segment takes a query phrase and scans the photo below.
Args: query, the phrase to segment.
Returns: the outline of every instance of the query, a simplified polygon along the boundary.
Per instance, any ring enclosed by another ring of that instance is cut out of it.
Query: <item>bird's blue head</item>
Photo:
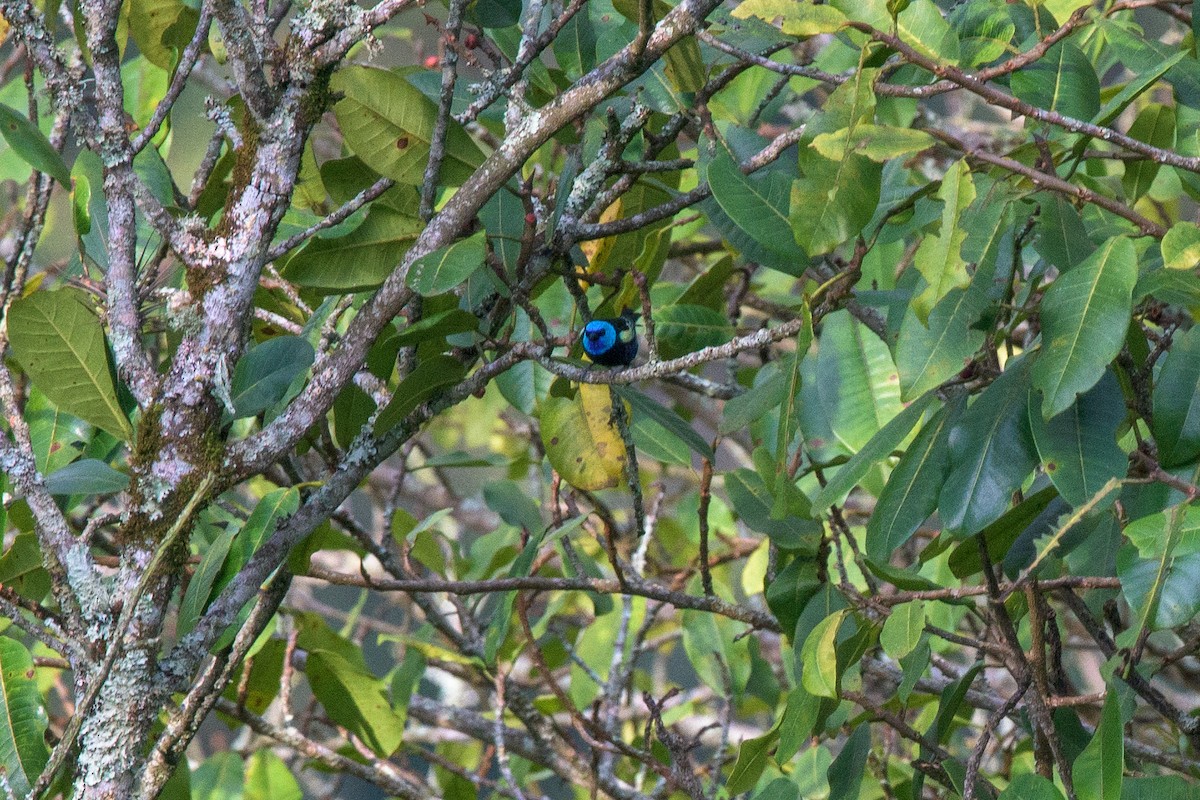
[[[615,326],[607,320],[594,320],[585,326],[583,332],[583,347],[586,353],[592,356],[600,355],[610,350],[617,343],[617,332]]]

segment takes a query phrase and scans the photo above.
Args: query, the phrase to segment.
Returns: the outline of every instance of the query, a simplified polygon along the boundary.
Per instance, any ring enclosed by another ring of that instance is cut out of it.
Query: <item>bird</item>
[[[638,340],[636,330],[636,323],[639,315],[626,309],[619,317],[594,319],[583,328],[583,349],[593,363],[609,367],[626,366],[632,363],[638,352]]]

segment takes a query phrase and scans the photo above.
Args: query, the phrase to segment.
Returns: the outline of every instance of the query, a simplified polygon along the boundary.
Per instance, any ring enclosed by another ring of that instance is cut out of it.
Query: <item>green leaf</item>
[[[1200,612],[1200,596],[1195,589],[1200,583],[1200,540],[1195,523],[1187,523],[1190,505],[1179,504],[1163,512],[1136,521],[1127,528],[1136,547],[1123,548],[1117,555],[1117,571],[1125,597],[1137,616],[1139,628],[1154,630],[1168,629],[1184,624]]]
[[[789,182],[781,172],[769,171],[763,176],[748,176],[743,174],[723,140],[718,139],[713,143],[715,154],[707,166],[707,177],[715,200],[731,221],[762,247],[776,254],[781,262],[797,263],[801,271],[809,259],[793,238],[788,218]]]
[[[769,608],[779,621],[781,629],[788,631],[794,631],[800,615],[808,602],[824,585],[818,567],[817,559],[801,555],[791,560],[783,570],[779,571],[766,587],[765,598]]]
[[[399,423],[421,404],[433,398],[447,387],[460,383],[466,374],[466,367],[461,360],[443,354],[439,354],[420,361],[414,370],[400,383],[387,406],[380,412],[375,424],[375,433],[379,437]]]
[[[75,416],[61,411],[35,386],[31,386],[24,411],[24,416],[30,430],[30,440],[38,470],[44,475],[55,472],[79,457],[84,447],[94,437],[95,429]]]
[[[998,800],[1063,800],[1063,796],[1052,782],[1044,777],[1035,773],[1023,773],[1015,776],[1008,786],[1000,795]],[[1079,800],[1083,800],[1082,795]]]
[[[1141,110],[1128,132],[1129,136],[1161,149],[1170,150],[1176,146],[1176,115],[1173,107],[1159,104],[1150,104]],[[1146,159],[1125,162],[1125,172],[1122,178],[1122,183],[1129,203],[1134,203],[1148,191],[1158,173],[1160,165],[1157,161]]]
[[[486,243],[484,234],[480,232],[470,237],[434,251],[418,259],[412,264],[406,277],[407,285],[422,295],[429,296],[444,293],[456,287],[484,265],[486,253]]]
[[[914,649],[920,640],[923,633],[926,619],[925,601],[916,600],[893,607],[883,626],[880,636],[880,644],[889,656],[897,660],[902,659]]]
[[[237,752],[217,752],[208,758],[193,771],[191,779],[191,797],[200,800],[239,800],[243,797],[244,785],[244,767],[242,758]]]
[[[365,219],[349,233],[329,238],[314,237],[296,254],[287,260],[283,273],[285,278],[303,287],[329,293],[355,292],[376,288],[391,274],[425,227],[423,222],[414,215],[376,204],[372,206]]]
[[[807,691],[818,697],[837,698],[837,687],[840,674],[838,668],[836,646],[837,634],[848,610],[842,609],[830,615],[816,625],[804,641],[800,654],[802,669],[802,684]]]
[[[339,653],[327,650],[311,650],[308,655],[306,670],[313,693],[321,703],[330,719],[360,738],[380,758],[389,758],[400,745],[403,733],[403,722],[392,709],[379,679],[359,665],[353,663]]]
[[[1151,428],[1158,448],[1159,460],[1163,467],[1170,468],[1189,463],[1200,456],[1200,326],[1195,326],[1182,336],[1177,335],[1160,371],[1153,392],[1153,414]]]
[[[1098,77],[1088,56],[1074,44],[1060,41],[1051,47],[1044,57],[1015,72],[1011,77],[1011,89],[1018,99],[1037,107],[1058,112],[1065,116],[1079,120],[1090,120],[1100,112],[1100,90]]]
[[[422,185],[437,113],[435,104],[400,75],[392,72],[352,65],[337,72],[331,82],[331,89],[344,95],[334,108],[346,145],[372,169],[403,184],[418,186]],[[459,124],[451,120],[446,135],[445,155],[439,177],[442,183],[455,186],[466,180],[483,161],[483,154]]]
[[[871,748],[871,727],[867,725],[858,725],[850,735],[837,757],[830,766],[828,772],[829,793],[828,800],[859,800],[863,778],[867,770],[867,761]]]
[[[791,760],[810,736],[820,710],[822,699],[810,694],[800,685],[796,685],[788,692],[783,714],[779,723],[779,744],[775,756],[777,763],[783,764]],[[825,748],[807,748],[807,750],[824,750],[825,758],[832,760]],[[822,775],[828,767],[827,763],[821,771]]]
[[[872,86],[877,71],[871,69],[859,69],[852,78],[836,88],[825,105],[825,110],[807,123],[805,140],[801,142],[799,161],[803,177],[792,183],[789,222],[797,243],[810,255],[821,255],[852,241],[872,218],[879,202],[882,177],[882,166],[849,150],[855,127],[873,121],[875,99]],[[831,159],[804,145],[825,133],[834,133],[847,128],[846,150],[840,157]]]
[[[1072,770],[1076,792],[1080,800],[1121,800],[1124,763],[1124,726],[1120,709],[1120,695],[1115,684],[1109,684],[1099,724],[1092,739],[1074,762]]]
[[[172,71],[182,50],[194,34],[199,16],[196,9],[178,0],[132,0],[129,7],[129,18],[130,32],[140,52],[144,54],[147,60],[164,71]]]
[[[1026,498],[981,531],[979,535],[985,543],[992,563],[998,563],[1004,560],[1006,553],[1058,496],[1056,488],[1051,485]],[[967,540],[958,545],[951,554],[949,565],[953,576],[962,579],[982,570],[982,559],[977,540]]]
[[[200,562],[187,586],[186,592],[180,603],[177,626],[181,635],[188,633],[194,628],[204,610],[207,606],[211,591],[225,561],[236,533],[236,530],[224,530],[204,549]]]
[[[42,706],[32,656],[23,644],[7,637],[0,637],[0,765],[15,796],[25,798],[47,762],[49,755],[44,738],[47,725],[46,713]]]
[[[724,434],[745,429],[782,404],[786,387],[785,374],[790,374],[796,355],[788,354],[776,362],[770,362],[756,373],[754,385],[747,391],[725,402],[718,428],[719,433]]]
[[[1042,345],[1032,371],[1033,386],[1043,392],[1042,415],[1049,420],[1070,406],[1078,395],[1090,389],[1101,378],[1107,366],[1118,354],[1124,342],[1132,310],[1132,291],[1137,278],[1137,258],[1132,242],[1127,238],[1119,236],[1112,238],[1079,265],[1062,274],[1046,292],[1041,306],[1042,328]]]
[[[1037,235],[1035,250],[1045,259],[1061,271],[1069,270],[1082,262],[1097,249],[1089,237],[1079,212],[1066,198],[1056,193],[1041,197],[1040,211],[1035,228]]]
[[[727,318],[721,313],[705,306],[674,304],[656,310],[654,315],[655,331],[660,351],[665,358],[673,358],[708,347],[726,343],[732,338],[733,330]]]
[[[942,180],[936,197],[944,202],[939,234],[923,238],[915,254],[914,265],[925,279],[926,287],[912,302],[912,307],[922,322],[926,322],[931,309],[954,288],[965,288],[970,281],[966,263],[961,254],[963,244],[967,236],[962,215],[975,199],[976,192],[970,170],[965,160],[960,160],[948,169]]]
[[[315,351],[308,341],[298,336],[279,336],[255,345],[240,358],[234,371],[230,389],[233,406],[233,418],[241,418],[254,416],[284,399],[293,381],[311,367],[315,357]]]
[[[778,724],[767,733],[759,737],[744,740],[739,747],[736,761],[725,785],[725,789],[731,797],[754,788],[770,760],[770,750],[779,737]]]
[[[576,78],[593,69],[596,59],[596,32],[590,17],[587,13],[573,15],[553,39],[552,48],[559,66],[572,78]]]
[[[125,490],[130,482],[129,476],[114,469],[106,463],[97,459],[85,458],[70,464],[47,476],[45,482],[47,491],[53,495],[83,495],[112,494]]]
[[[935,393],[927,392],[894,417],[885,425],[845,464],[833,475],[813,500],[814,508],[823,509],[841,500],[867,473],[872,467],[882,463],[901,445],[937,398]]]
[[[782,31],[791,36],[806,37],[838,31],[847,20],[845,14],[828,5],[818,5],[794,2],[790,0],[745,0],[733,9],[732,16],[739,19],[743,19],[754,16],[770,24],[779,18]]]
[[[1161,250],[1165,268],[1178,270],[1191,270],[1200,264],[1200,226],[1188,221],[1180,221],[1172,225],[1162,240],[1161,245]]]
[[[290,768],[270,750],[264,749],[254,752],[251,756],[245,772],[244,800],[302,800],[303,793]]]
[[[1115,377],[1109,372],[1095,387],[1080,396],[1067,410],[1045,422],[1032,400],[1029,418],[1030,429],[1044,470],[1063,498],[1073,506],[1079,506],[1091,499],[1110,478],[1124,477],[1128,468],[1128,456],[1116,443],[1116,433],[1127,414],[1124,396]]]
[[[973,285],[963,289],[951,289],[931,310],[924,325],[914,307],[910,307],[902,322],[895,349],[896,366],[900,377],[901,399],[908,400],[938,386],[957,375],[974,357],[983,343],[985,334],[973,326],[991,304],[984,290]]]
[[[510,623],[517,591],[508,591],[492,597],[486,617],[491,620],[485,637],[483,658],[486,664],[494,665],[499,648],[503,645]],[[546,530],[545,526],[539,524],[513,563],[508,573],[508,577],[526,577],[530,575],[533,563],[545,538]]]
[[[951,468],[939,494],[938,507],[945,530],[959,537],[976,533],[1003,514],[1010,506],[1012,495],[1037,464],[1036,451],[1028,430],[1028,359],[1018,364],[1009,363],[1008,369],[979,396],[949,431]]]
[[[948,435],[965,405],[965,396],[961,396],[936,413],[922,428],[890,475],[867,524],[866,547],[868,559],[884,564],[896,549],[905,543],[937,507],[937,498],[949,467]]]
[[[15,358],[32,381],[57,406],[127,441],[132,438],[133,430],[119,404],[110,366],[103,328],[84,295],[73,288],[53,291],[38,291],[13,303],[8,320],[9,337]]]
[[[831,421],[833,433],[852,452],[859,450],[901,410],[898,375],[887,347],[875,334],[852,318],[845,310],[825,316],[817,361],[818,392]]]
[[[818,135],[812,142],[812,147],[823,156],[830,159],[837,159],[848,153],[860,154],[876,162],[881,162],[922,151],[933,146],[936,142],[933,136],[922,130],[891,127],[871,124],[860,124],[851,129],[842,129],[835,132]],[[828,6],[811,6],[811,8],[828,8]]]
[[[55,150],[42,132],[22,114],[3,104],[0,104],[0,133],[14,153],[34,169],[49,175],[65,187],[71,187],[70,172],[59,153]]]
[[[774,514],[776,500],[757,472],[743,468],[725,474],[724,481],[725,488],[735,511],[745,524],[752,529],[767,534],[777,546],[787,550],[805,550],[815,547],[817,537],[822,531],[821,523],[801,515],[802,510],[793,508],[783,515]]]
[[[712,448],[708,442],[696,432],[694,428],[676,412],[643,393],[630,387],[613,387],[616,394],[630,405],[635,417],[644,416],[657,422],[660,426],[686,444],[689,449],[703,457],[711,460],[714,456]]]
[[[499,515],[506,523],[523,529],[530,534],[537,533],[545,529],[546,525],[542,520],[539,504],[534,502],[526,491],[513,480],[492,481],[483,487],[483,495],[486,505]]]
[[[945,63],[955,63],[959,57],[959,44],[957,34],[942,15],[941,10],[930,0],[913,0],[896,16],[896,33],[899,38],[924,56]]]

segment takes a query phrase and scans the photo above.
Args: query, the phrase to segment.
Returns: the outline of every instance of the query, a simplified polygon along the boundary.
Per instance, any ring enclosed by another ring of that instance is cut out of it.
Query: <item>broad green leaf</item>
[[[799,159],[802,176],[792,184],[789,217],[789,222],[797,243],[810,255],[821,255],[852,241],[872,218],[880,198],[882,166],[847,149],[839,158],[829,159],[806,145],[822,134],[848,130],[846,144],[848,149],[856,125],[871,123],[874,114],[875,100],[872,85],[876,70],[857,70],[854,77],[836,88],[821,113],[807,123],[805,139],[801,143]]]
[[[783,764],[791,760],[810,736],[820,710],[822,699],[808,693],[801,684],[797,684],[788,692],[784,710],[779,725],[779,744],[775,754],[777,763]]]
[[[208,758],[192,772],[190,789],[191,797],[203,800],[239,800],[243,797],[244,787],[244,766],[242,757],[238,752],[227,751],[216,753]]]
[[[731,796],[740,794],[754,788],[770,760],[770,750],[779,738],[779,726],[777,725],[762,736],[744,740],[739,747],[736,761],[725,784],[725,788]]]
[[[53,291],[37,291],[13,303],[8,320],[9,337],[15,358],[32,381],[57,406],[127,441],[132,438],[132,429],[119,404],[110,366],[103,328],[84,295],[73,288]]]
[[[384,206],[374,205],[363,221],[349,233],[329,238],[314,237],[297,253],[288,260],[283,271],[285,277],[303,287],[331,293],[363,291],[377,287],[391,274],[424,228],[424,224],[418,217]]]
[[[552,46],[558,65],[572,78],[576,78],[593,69],[596,59],[596,31],[590,17],[587,13],[574,14],[554,38]]]
[[[1181,270],[1191,270],[1200,265],[1200,226],[1188,221],[1180,221],[1172,225],[1162,240],[1161,249],[1164,266],[1170,269]]]
[[[885,425],[845,464],[830,479],[813,500],[813,506],[821,510],[840,501],[866,474],[872,467],[884,462],[902,444],[922,418],[927,410],[938,400],[934,392],[927,392],[894,417]]]
[[[825,317],[817,361],[818,391],[832,424],[833,433],[853,452],[859,451],[885,425],[902,410],[898,375],[887,347],[874,333],[850,317],[849,312],[839,311]]]
[[[1122,591],[1137,617],[1139,628],[1154,630],[1169,629],[1186,623],[1200,612],[1200,594],[1195,591],[1200,582],[1200,553],[1194,549],[1195,536],[1186,537],[1189,506],[1182,504],[1166,510],[1156,536],[1142,538],[1143,546],[1154,546],[1153,553],[1140,552],[1133,548],[1123,548],[1117,555],[1117,575],[1121,579]]]
[[[965,69],[971,69],[999,58],[1009,52],[1016,27],[1009,14],[994,4],[978,3],[969,3],[956,6],[951,13],[950,21],[958,35],[960,48],[960,66]]]
[[[220,532],[203,551],[200,562],[187,586],[186,592],[180,603],[177,625],[181,635],[191,631],[207,606],[212,589],[230,550],[236,531],[231,529]]]
[[[489,482],[483,488],[483,495],[486,505],[499,515],[506,523],[523,529],[530,534],[538,533],[546,528],[542,520],[539,504],[535,502],[523,488],[513,481],[502,480]]]
[[[492,596],[486,610],[486,617],[490,620],[485,637],[483,659],[489,666],[495,664],[496,657],[507,636],[517,592],[509,591]],[[526,577],[530,575],[534,561],[545,538],[546,528],[539,524],[536,528],[530,531],[531,535],[512,565],[508,573],[508,577]]]
[[[814,695],[821,697],[836,698],[838,681],[840,676],[837,660],[836,643],[838,632],[847,612],[844,608],[823,619],[810,633],[803,643],[800,653],[802,671],[802,682],[805,689]]]
[[[46,476],[45,484],[48,492],[53,495],[81,495],[114,494],[127,488],[130,482],[129,476],[114,469],[106,463],[97,459],[86,458],[74,462]]]
[[[643,416],[653,419],[664,429],[680,439],[692,451],[705,458],[712,459],[714,455],[711,445],[695,431],[693,427],[677,413],[645,394],[630,387],[612,387],[619,397],[630,405],[635,418]]]
[[[938,301],[923,324],[916,310],[911,306],[905,315],[895,345],[896,366],[900,377],[901,399],[910,400],[954,377],[972,360],[986,337],[974,325],[991,304],[984,289],[972,285],[962,289],[952,289]]]
[[[778,572],[766,587],[764,594],[769,608],[779,621],[783,630],[794,630],[800,615],[808,602],[824,585],[816,558],[800,555],[790,561],[784,569]]]
[[[865,156],[873,161],[880,162],[922,151],[933,146],[936,140],[925,131],[870,124],[860,124],[851,129],[844,129],[831,133],[822,134],[813,139],[812,147],[823,156],[830,159],[838,159],[851,152]],[[813,6],[813,8],[828,8],[828,6]]]
[[[1009,508],[1013,492],[1020,486],[1037,463],[1036,451],[1029,432],[1027,409],[1029,371],[1027,359],[1018,364],[1009,364],[1008,369],[979,396],[949,431],[951,468],[939,494],[938,507],[945,530],[959,538],[976,533],[998,518]]]
[[[484,265],[486,253],[485,235],[481,232],[421,257],[412,264],[406,276],[406,282],[409,287],[425,296],[441,294],[456,287]]]
[[[732,16],[740,19],[755,16],[770,24],[779,18],[781,28],[784,33],[792,36],[805,37],[836,32],[848,20],[844,14],[831,6],[796,2],[792,0],[745,0],[732,10]]]
[[[1137,278],[1137,259],[1133,244],[1128,238],[1118,236],[1110,239],[1099,249],[1077,266],[1060,275],[1046,292],[1041,306],[1042,328],[1042,344],[1032,371],[1033,386],[1043,392],[1042,415],[1046,420],[1058,414],[1075,402],[1076,396],[1090,389],[1102,376],[1106,367],[1118,354],[1124,341],[1132,310],[1132,291]]]
[[[194,34],[199,16],[195,8],[177,0],[131,0],[129,11],[130,32],[140,51],[151,63],[165,71],[173,70],[180,53]]]
[[[413,346],[432,339],[442,339],[455,334],[476,331],[479,326],[479,319],[474,315],[460,308],[454,308],[449,310],[432,314],[422,318],[417,322],[403,326],[390,343],[396,348]],[[389,358],[389,362],[396,358],[393,352]]]
[[[786,177],[777,171],[769,171],[763,176],[744,176],[723,140],[718,139],[713,143],[715,154],[707,166],[707,177],[715,200],[731,221],[762,247],[776,253],[780,261],[794,262],[799,265],[807,263],[807,257],[792,236],[788,219],[789,183]]]
[[[448,387],[460,383],[466,373],[466,367],[461,360],[443,354],[422,359],[413,371],[400,383],[387,406],[380,413],[375,422],[375,434],[380,436],[400,422],[420,405],[432,399]]]
[[[757,472],[743,468],[725,474],[724,479],[725,488],[735,511],[745,524],[752,529],[767,534],[777,546],[786,550],[804,550],[815,549],[817,537],[822,531],[822,525],[815,520],[808,518],[807,509],[791,508],[782,516],[774,513],[777,504],[775,498]],[[789,495],[789,500],[794,500],[795,495]],[[796,493],[802,499],[803,495]]]
[[[372,169],[401,183],[419,187],[422,183],[437,113],[434,103],[400,75],[393,72],[352,65],[337,72],[331,82],[331,89],[343,95],[334,108],[346,145]],[[447,131],[445,155],[440,174],[441,182],[452,186],[461,184],[483,161],[483,154],[459,124],[451,120]]]
[[[1079,120],[1090,120],[1100,112],[1099,80],[1090,60],[1085,53],[1072,43],[1061,41],[1051,47],[1044,57],[1014,72],[1011,78],[1012,91],[1022,101],[1043,109],[1056,111],[1065,116]]]
[[[827,800],[858,800],[864,776],[867,770],[867,762],[871,749],[871,725],[858,725],[849,736],[845,744],[828,769],[829,796]]]
[[[1074,762],[1072,770],[1076,792],[1080,800],[1121,800],[1124,765],[1124,724],[1121,716],[1119,694],[1115,685],[1109,684],[1099,724],[1092,739]]]
[[[1073,506],[1082,505],[1094,496],[1108,480],[1125,476],[1128,468],[1128,456],[1116,443],[1116,433],[1127,414],[1124,396],[1116,379],[1110,372],[1093,388],[1080,396],[1067,410],[1047,421],[1038,413],[1035,400],[1031,399],[1029,424],[1043,469],[1065,500]]]
[[[255,345],[245,353],[236,365],[230,387],[233,408],[232,417],[237,418],[255,416],[285,398],[293,381],[311,367],[315,357],[315,351],[307,340],[298,336],[279,336]]]
[[[654,313],[655,331],[661,355],[667,358],[673,358],[708,347],[726,343],[732,338],[733,330],[727,318],[721,313],[705,306],[693,305],[667,305]]]
[[[1189,463],[1200,454],[1200,326],[1195,326],[1182,336],[1176,335],[1173,345],[1164,362],[1153,390],[1153,414],[1151,427],[1158,449],[1159,460],[1163,467],[1170,468]]]
[[[800,415],[798,405],[801,399],[802,383],[802,367],[805,355],[810,349],[814,336],[811,313],[806,302],[802,309],[803,328],[796,334],[794,358],[789,359],[791,368],[786,372],[783,396],[778,412],[778,421],[776,429],[776,446],[773,490],[776,495],[776,502],[772,515],[778,517],[787,514],[787,506],[793,493],[794,479],[791,468],[794,459],[792,445],[800,426]]]
[[[879,563],[886,563],[894,550],[904,544],[937,507],[937,498],[949,467],[948,435],[964,405],[965,398],[960,397],[934,415],[922,428],[890,475],[867,524],[866,547],[868,558]]]
[[[1161,149],[1170,150],[1176,146],[1176,115],[1173,107],[1159,104],[1150,104],[1141,110],[1128,132],[1129,136]],[[1122,183],[1128,200],[1131,204],[1141,198],[1149,189],[1158,173],[1160,165],[1157,161],[1146,159],[1125,162],[1125,172],[1122,178]]]
[[[725,403],[718,429],[719,433],[726,434],[747,428],[771,411],[780,406],[786,386],[785,375],[790,373],[796,354],[789,354],[776,362],[770,362],[756,373],[754,385],[745,392],[732,398]]]
[[[251,757],[246,767],[244,793],[244,800],[302,800],[303,793],[289,766],[269,749],[263,749],[255,752]]]
[[[22,643],[6,637],[0,637],[0,763],[12,792],[18,797],[26,797],[48,760],[49,754],[44,738],[48,720],[42,705],[32,656]]]
[[[94,437],[95,429],[80,419],[59,409],[35,386],[31,386],[24,410],[24,417],[29,427],[30,439],[38,471],[45,475],[55,472],[81,456],[84,446]]]
[[[927,321],[931,309],[954,288],[965,288],[971,280],[961,253],[967,234],[963,222],[963,214],[975,199],[976,193],[972,177],[965,160],[960,160],[948,169],[942,180],[937,196],[943,203],[943,213],[939,233],[923,239],[915,254],[914,265],[925,279],[926,287],[913,301],[911,306],[923,323]]]
[[[1035,227],[1037,237],[1034,248],[1048,262],[1063,272],[1083,262],[1096,248],[1088,235],[1079,212],[1066,198],[1056,193],[1046,193],[1041,198],[1039,215]]]
[[[581,399],[550,397],[541,406],[539,414],[541,436],[550,464],[572,486],[588,491],[617,486],[624,474],[626,453],[620,437],[604,430],[604,420],[598,419],[596,428],[590,423]],[[621,443],[619,450],[614,443]]]
[[[1036,773],[1024,773],[1014,776],[1012,781],[1000,795],[998,800],[1063,800],[1063,797],[1053,782]]]
[[[37,171],[48,174],[65,187],[71,187],[70,173],[60,154],[55,150],[42,132],[27,117],[4,104],[0,103],[0,134],[15,154]]]
[[[923,633],[926,619],[925,601],[916,600],[893,607],[883,626],[880,636],[880,644],[888,655],[894,659],[902,659],[914,649],[920,640]]]
[[[1039,520],[1046,511],[1056,499],[1065,512],[1066,507],[1059,497],[1056,488],[1052,485],[1024,499],[979,533],[985,544],[992,563],[1001,563],[1014,543],[1026,533],[1030,526]],[[982,570],[982,558],[977,540],[968,540],[959,544],[950,555],[949,564],[953,576],[962,579]],[[1048,531],[1048,525],[1043,528]]]
[[[308,654],[306,670],[313,693],[321,703],[330,719],[360,738],[374,753],[382,758],[390,757],[400,745],[403,733],[403,723],[392,709],[379,679],[359,665],[352,662],[339,653],[327,650],[311,650]]]
[[[956,63],[959,57],[959,41],[956,33],[942,15],[941,10],[930,0],[912,0],[896,17],[896,34],[900,39],[923,55],[941,63]]]

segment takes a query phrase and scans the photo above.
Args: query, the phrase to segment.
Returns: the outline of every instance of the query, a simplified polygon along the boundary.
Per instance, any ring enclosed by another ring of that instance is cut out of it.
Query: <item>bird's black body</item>
[[[626,310],[620,317],[596,319],[584,326],[582,337],[583,349],[593,363],[605,366],[626,366],[632,363],[638,352],[638,341],[636,331],[637,314]]]

